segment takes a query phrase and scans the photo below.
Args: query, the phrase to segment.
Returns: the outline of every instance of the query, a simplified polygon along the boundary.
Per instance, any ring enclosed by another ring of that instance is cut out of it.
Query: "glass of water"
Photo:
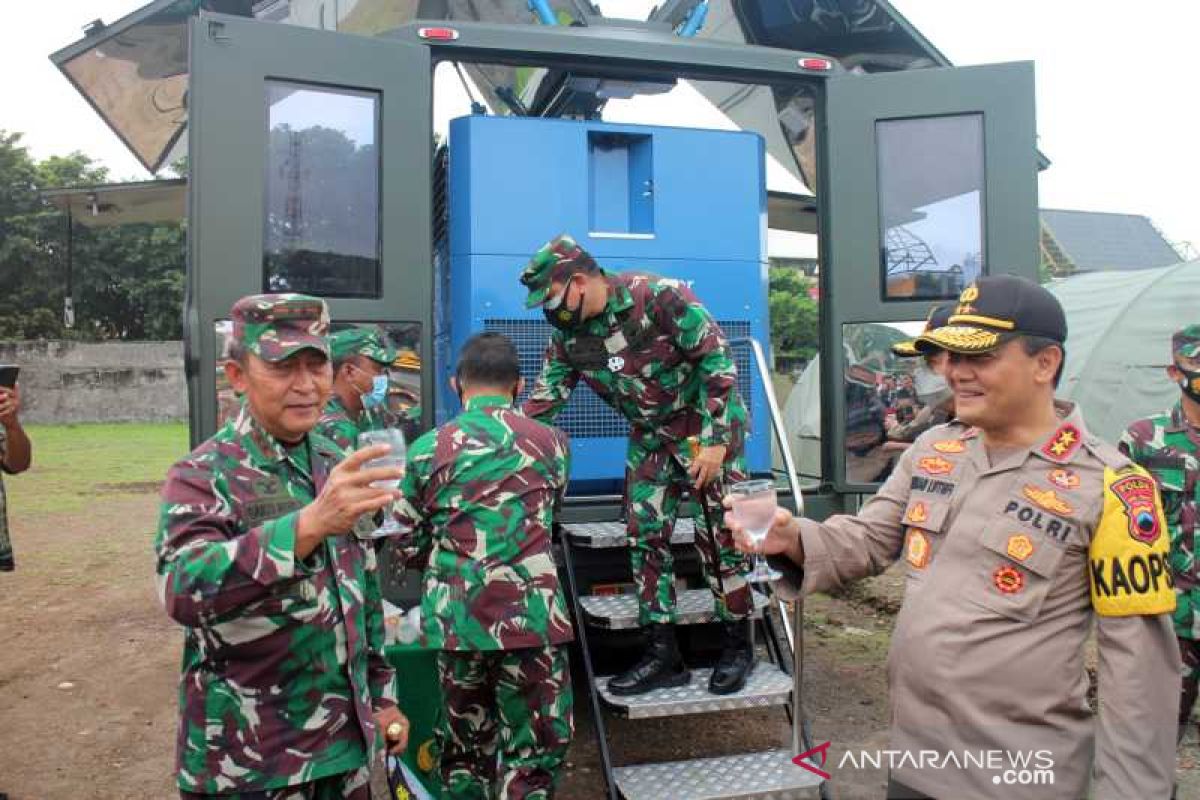
[[[390,452],[383,456],[366,462],[363,468],[405,468],[406,460],[406,445],[402,431],[396,428],[385,428],[378,430],[364,431],[359,434],[357,444],[359,449],[374,445],[385,444],[391,447]],[[384,523],[372,532],[372,537],[377,538],[402,533],[405,529],[396,522],[392,501],[384,507]],[[401,478],[377,481],[371,484],[376,487],[394,490],[399,488]]]
[[[779,579],[781,574],[769,566],[759,551],[774,519],[777,506],[776,489],[773,481],[763,479],[743,481],[735,484],[730,488],[733,517],[744,527],[756,549],[753,558],[753,569],[744,577],[751,582],[766,582]]]

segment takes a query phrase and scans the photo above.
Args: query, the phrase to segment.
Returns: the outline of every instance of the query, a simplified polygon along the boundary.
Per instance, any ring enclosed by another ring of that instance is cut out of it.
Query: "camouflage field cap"
[[[363,355],[380,364],[390,365],[396,356],[395,348],[391,344],[386,334],[378,325],[351,327],[337,331],[328,337],[332,359],[339,360],[354,355]]]
[[[562,234],[549,241],[538,250],[526,265],[520,277],[521,282],[530,291],[526,301],[527,309],[543,305],[550,299],[549,290],[552,283],[556,281],[563,281],[579,269],[597,269],[596,263],[589,253],[585,250],[570,235]]]
[[[245,350],[271,362],[281,361],[306,348],[311,348],[329,357],[328,331],[329,315],[325,301],[300,293],[251,295],[239,299],[231,309],[232,336]]]
[[[1195,324],[1183,328],[1174,333],[1171,340],[1173,356],[1191,359],[1200,359],[1200,324]]]
[[[922,335],[947,325],[954,306],[948,303],[932,306],[922,331]],[[916,338],[895,343],[891,349],[896,356],[905,357],[913,357],[923,354],[917,349]]]
[[[1065,314],[1059,301],[1051,292],[1033,281],[1013,275],[992,275],[979,278],[962,292],[946,326],[924,333],[916,339],[916,348],[923,353],[939,349],[966,354],[989,352],[1017,335],[1043,337],[1061,344],[1067,339],[1067,324]]]

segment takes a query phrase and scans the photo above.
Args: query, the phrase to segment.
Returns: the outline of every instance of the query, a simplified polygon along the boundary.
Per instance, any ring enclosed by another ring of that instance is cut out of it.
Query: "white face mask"
[[[924,406],[935,406],[939,405],[950,397],[952,393],[944,377],[922,364],[914,371],[914,387],[917,397],[918,403]]]

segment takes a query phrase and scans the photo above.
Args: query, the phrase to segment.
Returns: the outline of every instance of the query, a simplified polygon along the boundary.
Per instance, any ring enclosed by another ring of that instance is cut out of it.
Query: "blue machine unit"
[[[457,400],[447,387],[454,356],[468,336],[483,330],[503,331],[517,343],[527,384],[533,386],[551,329],[538,309],[526,310],[518,274],[534,250],[558,233],[571,233],[607,271],[638,270],[688,281],[731,339],[750,335],[768,344],[766,213],[763,141],[758,134],[550,119],[472,116],[452,120],[449,139],[448,194],[448,237],[439,258],[442,275],[436,336],[442,368],[438,406],[439,422],[457,411]],[[573,492],[611,492],[623,478],[628,425],[581,382],[556,422],[571,435]],[[765,397],[746,346],[735,347],[742,394],[751,408],[751,433],[746,447],[751,470],[769,470],[770,432]]]

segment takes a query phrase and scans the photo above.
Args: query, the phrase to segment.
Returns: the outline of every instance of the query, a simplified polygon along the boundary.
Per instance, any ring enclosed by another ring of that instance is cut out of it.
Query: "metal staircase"
[[[579,594],[574,564],[579,550],[598,551],[627,547],[625,523],[609,520],[564,523],[560,540],[584,663],[584,669],[608,795],[613,800],[741,800],[816,797],[824,788],[818,775],[793,763],[792,757],[811,748],[805,729],[800,692],[803,652],[798,635],[802,604],[794,603],[795,617],[789,621],[785,608],[767,587],[754,591],[756,641],[764,642],[769,660],[759,660],[742,690],[728,695],[713,695],[706,690],[711,669],[693,669],[690,683],[682,687],[662,689],[635,696],[615,696],[608,691],[609,676],[596,676],[589,639],[614,631],[637,628],[637,604],[634,595]],[[632,719],[671,718],[770,707],[778,708],[792,720],[791,748],[676,761],[613,766],[605,731],[605,714]],[[736,341],[750,346],[766,391],[772,424],[783,457],[797,511],[803,507],[794,465],[761,346],[751,338]],[[679,591],[677,599],[677,626],[697,626],[715,622],[712,595],[707,588]],[[696,531],[691,519],[680,519],[670,540],[673,546],[691,545]],[[783,620],[783,638],[790,652],[784,652],[774,619]]]

